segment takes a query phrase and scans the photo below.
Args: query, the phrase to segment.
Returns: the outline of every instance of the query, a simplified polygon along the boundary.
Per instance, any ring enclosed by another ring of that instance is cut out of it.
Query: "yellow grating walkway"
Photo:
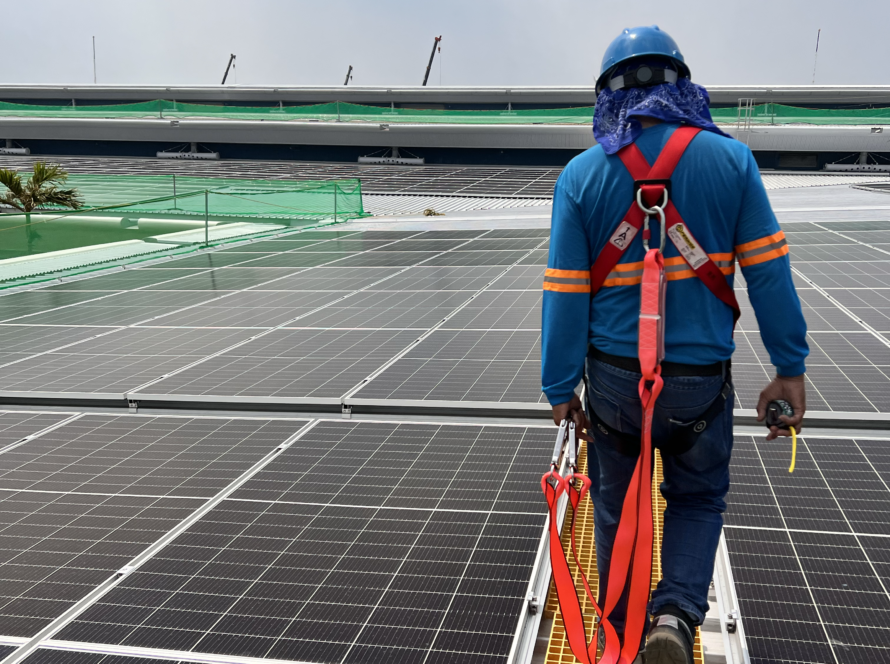
[[[583,512],[577,516],[576,537],[581,561],[588,574],[588,580],[594,593],[598,593],[598,576],[595,556],[593,506],[591,501],[585,500],[582,504]],[[554,618],[545,663],[550,664],[577,664],[565,636],[564,628],[552,580],[543,616]],[[654,534],[653,579],[652,584],[653,590],[661,576],[660,550],[662,541],[663,515],[666,505],[658,488],[663,478],[660,454],[656,454],[655,458],[652,491],[653,496]],[[576,587],[584,614],[588,635],[592,637],[595,612],[588,599],[572,556],[569,556],[569,564],[573,568]],[[571,504],[567,510],[565,525],[562,532],[563,544],[567,551],[570,544],[570,534],[568,526],[571,519]],[[587,473],[586,443],[582,443],[579,453],[579,468],[581,473]],[[703,656],[699,635],[697,634],[694,652],[696,664],[703,664]]]

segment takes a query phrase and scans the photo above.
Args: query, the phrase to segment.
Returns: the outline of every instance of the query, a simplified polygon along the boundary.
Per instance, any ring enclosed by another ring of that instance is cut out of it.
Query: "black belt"
[[[694,365],[663,361],[661,363],[663,377],[691,376],[710,376],[725,375],[731,369],[731,359],[706,365]],[[589,357],[618,368],[640,374],[641,370],[638,358],[618,356],[606,353],[590,345],[588,355]]]

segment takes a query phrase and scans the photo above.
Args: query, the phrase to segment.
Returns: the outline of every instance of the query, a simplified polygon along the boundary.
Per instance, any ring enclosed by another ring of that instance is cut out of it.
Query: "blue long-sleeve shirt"
[[[589,269],[633,200],[633,179],[617,156],[609,156],[597,145],[572,160],[561,174],[555,186],[548,268],[545,275],[543,305],[542,388],[552,406],[570,400],[582,376],[589,343],[612,355],[636,357],[642,261],[645,254],[639,232],[595,297],[590,299]],[[804,373],[807,350],[805,322],[791,276],[787,244],[770,205],[754,159],[747,145],[709,132],[700,132],[687,148],[672,177],[671,198],[691,232],[732,284],[736,258],[743,272],[764,344],[779,375],[794,376]],[[664,251],[667,277],[665,359],[672,362],[701,365],[729,359],[734,351],[732,311],[696,277],[668,238]],[[660,124],[645,130],[636,143],[651,165],[678,124]],[[657,223],[653,223],[653,237],[657,243]]]

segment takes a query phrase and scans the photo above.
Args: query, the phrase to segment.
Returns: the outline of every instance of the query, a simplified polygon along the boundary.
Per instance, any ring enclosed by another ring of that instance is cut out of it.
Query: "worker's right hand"
[[[593,442],[593,439],[583,430],[591,430],[591,425],[584,411],[580,398],[576,394],[571,401],[552,406],[553,420],[558,427],[564,419],[571,419],[575,424],[576,437],[587,442]]]
[[[777,375],[769,385],[761,392],[757,406],[757,421],[763,421],[766,416],[766,409],[769,403],[774,400],[785,400],[790,404],[794,412],[793,417],[783,416],[779,417],[786,426],[782,430],[775,426],[771,427],[766,439],[768,442],[780,436],[791,436],[790,431],[787,427],[793,426],[799,434],[801,430],[803,417],[806,410],[805,376],[802,374],[794,377],[786,377]]]

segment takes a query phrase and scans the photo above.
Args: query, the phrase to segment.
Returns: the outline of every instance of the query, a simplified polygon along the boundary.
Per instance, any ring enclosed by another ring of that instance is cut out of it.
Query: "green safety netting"
[[[5,207],[0,215],[0,260],[16,257],[175,233],[239,223],[245,227],[241,235],[249,234],[251,224],[261,227],[276,224],[282,227],[311,225],[318,222],[334,222],[367,216],[363,209],[360,183],[358,179],[316,181],[282,181],[165,176],[70,175],[66,185],[77,188],[87,204],[79,210],[45,209],[35,210],[29,217]]]
[[[592,121],[593,107],[545,109],[493,110],[453,110],[390,108],[338,102],[298,106],[264,107],[248,107],[185,103],[165,100],[110,105],[52,106],[0,102],[0,116],[54,117],[67,118],[131,118],[157,117],[180,118],[200,117],[207,118],[278,121],[328,121],[394,123],[499,124],[587,124]],[[802,123],[813,124],[842,124],[857,125],[890,124],[890,108],[852,109],[813,109],[767,103],[754,106],[752,122],[772,124]],[[738,108],[712,108],[712,116],[717,123],[736,123],[738,115]]]
[[[859,125],[890,124],[890,108],[852,109],[813,109],[770,103],[754,105],[751,121],[758,124],[811,124],[828,125],[832,124],[845,125]],[[712,118],[719,123],[736,123],[739,115],[738,108],[711,109]]]
[[[159,100],[150,102],[95,106],[47,106],[0,102],[0,116],[112,118],[140,118],[145,117],[182,118],[197,117],[227,119],[286,121],[290,120],[395,123],[527,124],[532,123],[561,124],[586,124],[592,121],[593,107],[565,108],[560,109],[455,111],[451,110],[390,108],[338,102],[298,106],[266,107],[248,107],[195,104]]]
[[[83,174],[69,176],[67,185],[76,187],[84,197],[89,207],[97,207],[126,204],[126,210],[131,213],[169,214],[175,216],[203,216],[206,212],[212,217],[228,217],[270,219],[310,219],[333,218],[340,220],[364,216],[360,179],[311,181],[263,180],[175,176],[136,176]]]

